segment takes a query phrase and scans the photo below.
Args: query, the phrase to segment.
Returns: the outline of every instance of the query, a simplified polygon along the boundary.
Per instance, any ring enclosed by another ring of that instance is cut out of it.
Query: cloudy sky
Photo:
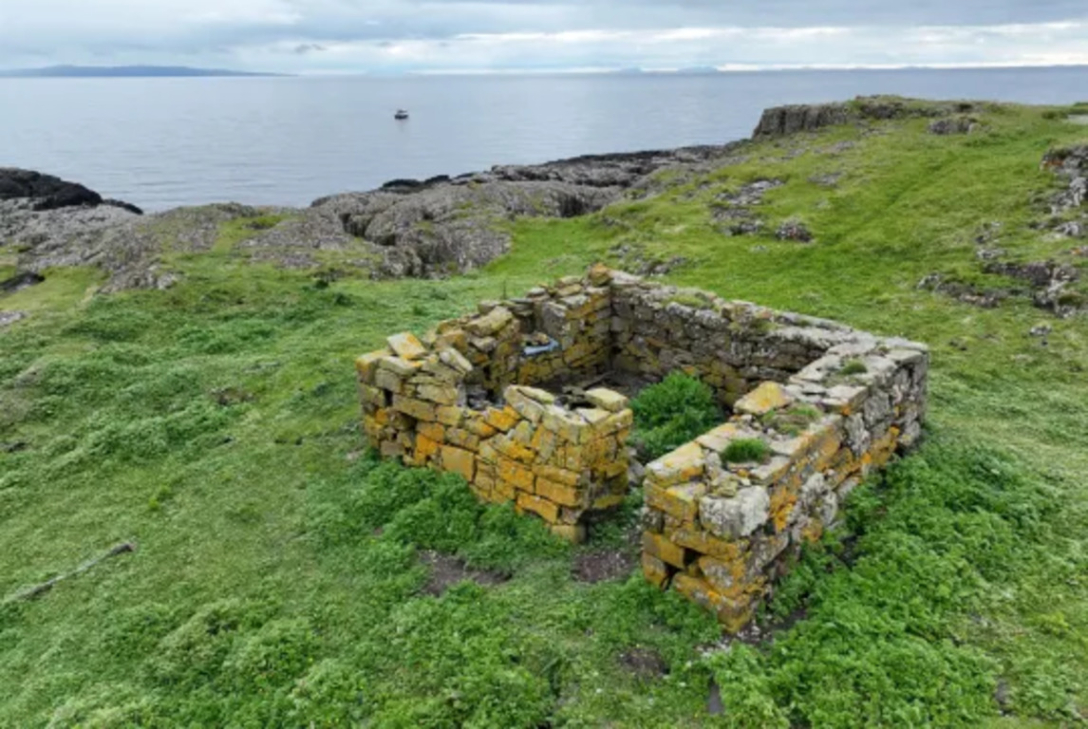
[[[832,67],[926,65],[947,66],[1088,64],[1088,1],[1073,0],[0,0],[0,69],[62,64],[176,64],[302,73],[360,73],[579,70],[633,67],[664,69],[705,66],[735,69],[807,66]]]

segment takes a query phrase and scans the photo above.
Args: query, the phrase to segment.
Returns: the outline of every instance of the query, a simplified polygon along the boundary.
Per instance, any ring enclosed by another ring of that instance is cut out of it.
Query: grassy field
[[[0,301],[0,310],[28,310],[32,317],[0,332],[0,601],[130,539],[139,549],[103,563],[34,600],[0,605],[0,727],[252,726],[497,727],[1075,726],[1088,720],[1088,332],[1084,316],[1057,321],[1021,296],[987,311],[917,287],[920,278],[937,271],[983,287],[1009,283],[980,273],[973,242],[985,225],[1000,221],[1000,245],[1013,260],[1063,259],[1072,245],[1028,228],[1056,181],[1038,165],[1048,147],[1088,139],[1085,129],[1039,109],[1005,108],[984,115],[985,133],[950,138],[926,134],[923,120],[891,122],[869,135],[851,127],[751,146],[748,161],[672,187],[660,198],[622,203],[589,218],[518,223],[513,252],[480,273],[438,282],[319,281],[306,273],[245,264],[232,250],[244,234],[234,225],[210,254],[173,261],[186,278],[171,290],[95,296],[93,271],[65,271]],[[766,621],[793,615],[771,643],[711,651],[722,639],[712,619],[674,595],[657,593],[636,574],[594,585],[572,579],[571,564],[581,551],[616,547],[638,499],[579,550],[553,541],[541,526],[504,508],[480,508],[457,481],[380,464],[364,453],[351,360],[397,330],[423,330],[474,305],[616,256],[621,248],[647,258],[686,257],[670,281],[932,344],[931,424],[925,446],[851,500],[848,529],[808,555],[767,610]],[[758,235],[728,238],[716,230],[707,205],[716,195],[766,177],[783,180],[759,210],[771,223],[800,217],[816,235],[809,246]],[[492,587],[465,582],[438,596],[427,595],[423,550],[440,551],[511,578]],[[720,689],[726,715],[712,717],[705,708],[712,679]],[[834,188],[811,180],[831,173],[842,175]],[[1054,328],[1045,339],[1028,333],[1040,323]]]

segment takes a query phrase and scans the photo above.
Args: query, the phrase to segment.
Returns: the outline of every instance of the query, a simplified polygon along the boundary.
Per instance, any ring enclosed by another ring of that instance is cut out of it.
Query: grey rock
[[[29,316],[28,312],[20,311],[10,311],[8,312],[0,312],[0,328],[6,327],[16,322],[23,320]]]
[[[751,535],[769,520],[770,499],[767,490],[761,487],[742,488],[735,497],[725,498],[709,496],[700,501],[700,520],[715,536],[725,539],[735,539]]]
[[[929,133],[942,136],[964,134],[968,134],[976,131],[979,127],[978,120],[971,117],[959,116],[958,117],[939,119],[932,122],[928,128]]]

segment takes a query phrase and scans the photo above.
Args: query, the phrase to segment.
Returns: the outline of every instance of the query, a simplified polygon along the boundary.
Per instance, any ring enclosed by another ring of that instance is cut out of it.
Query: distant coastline
[[[40,68],[0,71],[0,78],[168,78],[191,77],[281,77],[285,74],[241,71],[224,69],[209,69],[178,66],[82,66],[63,65]]]

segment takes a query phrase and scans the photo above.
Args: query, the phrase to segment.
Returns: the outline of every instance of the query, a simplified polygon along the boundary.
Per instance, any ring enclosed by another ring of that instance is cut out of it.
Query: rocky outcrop
[[[828,104],[826,105],[793,105],[773,108],[765,110],[760,121],[753,134],[753,138],[779,137],[806,131],[815,131],[825,127],[846,124],[858,118],[853,110],[842,104]]]
[[[936,118],[968,113],[979,108],[979,104],[972,102],[958,102],[934,103],[896,97],[881,96],[857,97],[847,104],[794,105],[771,108],[764,111],[763,115],[753,134],[756,139],[786,136],[800,132],[811,132],[827,127],[863,121],[882,121],[905,118]]]
[[[141,214],[140,209],[133,205],[119,201],[103,199],[100,194],[80,184],[65,181],[57,177],[29,170],[14,168],[0,168],[0,201],[17,200],[25,200],[33,211],[45,211],[76,207],[93,207],[104,205],[119,207],[135,214]]]
[[[652,195],[652,177],[663,169],[684,170],[727,160],[739,144],[624,154],[587,156],[538,165],[498,166],[486,172],[463,175],[455,178],[439,177],[424,181],[394,180],[373,192],[343,194],[316,200],[304,219],[338,219],[346,233],[378,247],[382,260],[377,274],[392,277],[408,276],[431,277],[478,268],[508,251],[510,243],[509,221],[526,217],[572,218],[596,212],[631,191]]]
[[[942,136],[965,134],[969,134],[976,131],[979,127],[979,123],[977,119],[966,116],[951,117],[953,118],[938,119],[934,121],[929,125],[928,129],[931,134]]]

